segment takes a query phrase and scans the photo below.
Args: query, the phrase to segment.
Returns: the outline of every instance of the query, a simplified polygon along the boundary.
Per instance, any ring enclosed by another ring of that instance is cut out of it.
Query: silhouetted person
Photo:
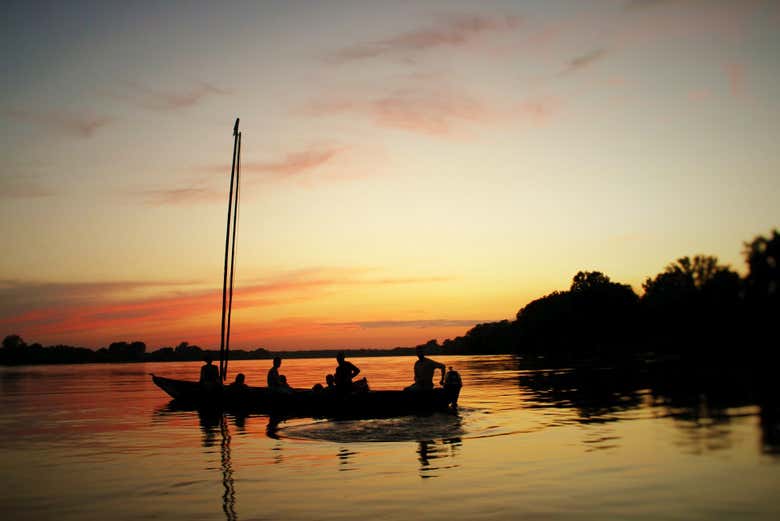
[[[444,377],[444,387],[447,392],[449,401],[453,407],[457,407],[457,402],[462,385],[462,381],[459,373],[450,367]]]
[[[285,388],[291,388],[287,381],[287,380],[285,375],[279,375],[280,385],[280,387]]]
[[[226,395],[232,399],[232,405],[237,406],[245,397],[248,387],[245,382],[245,376],[243,373],[239,373],[233,382],[226,387]]]
[[[418,358],[414,365],[414,384],[406,388],[406,390],[430,390],[434,388],[433,379],[436,369],[441,369],[441,377],[440,384],[443,386],[446,367],[445,365],[428,358],[425,355],[422,346],[417,346],[416,351]]]
[[[335,387],[340,392],[349,392],[352,388],[352,379],[360,373],[360,370],[353,364],[345,360],[344,352],[339,352],[336,358],[338,363],[338,365],[335,371]]]
[[[273,358],[273,363],[272,368],[270,368],[267,374],[267,386],[270,388],[276,388],[276,389],[284,387],[282,384],[282,378],[279,372],[279,367],[281,366],[282,360],[278,355]]]
[[[208,387],[212,387],[220,384],[220,379],[219,368],[212,364],[212,357],[210,354],[206,354],[204,358],[205,364],[201,367],[200,376],[200,383]]]
[[[330,374],[326,375],[326,385],[327,389],[335,389],[335,379],[333,375],[334,374]]]
[[[245,382],[245,375],[242,373],[238,373],[236,377],[234,382],[232,382],[228,387],[232,389],[237,390],[248,388]]]

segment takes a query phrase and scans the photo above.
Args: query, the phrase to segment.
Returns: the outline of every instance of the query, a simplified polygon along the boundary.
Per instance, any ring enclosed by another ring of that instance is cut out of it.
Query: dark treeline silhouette
[[[654,277],[646,278],[641,297],[628,285],[612,281],[607,275],[596,271],[579,271],[567,291],[556,291],[532,301],[517,312],[515,319],[476,325],[462,336],[439,343],[434,339],[422,344],[430,354],[484,354],[511,353],[542,360],[545,365],[598,360],[614,361],[676,357],[688,363],[745,361],[771,364],[778,359],[777,318],[780,314],[780,268],[778,264],[780,233],[774,229],[768,237],[760,236],[743,245],[748,274],[743,277],[713,256],[699,255],[679,258]],[[176,347],[164,347],[147,354],[144,342],[117,342],[96,351],[80,347],[28,345],[16,334],[4,338],[0,356],[0,364],[201,360],[206,352],[202,348],[183,342]],[[360,349],[347,351],[348,356],[388,356],[413,354],[414,347],[391,349]],[[231,350],[230,357],[235,360],[272,358],[276,353],[260,348],[251,351]],[[287,351],[281,353],[287,358],[331,357],[335,350]],[[216,359],[219,352],[211,351]]]
[[[579,360],[613,360],[655,357],[676,357],[691,361],[745,359],[758,356],[776,359],[778,349],[777,318],[780,314],[778,251],[780,247],[780,233],[774,229],[768,237],[760,236],[745,244],[744,253],[748,270],[744,278],[728,266],[719,264],[717,257],[702,255],[681,258],[667,266],[662,273],[645,280],[641,297],[630,286],[612,281],[607,275],[594,271],[580,271],[574,277],[568,291],[556,291],[529,303],[517,312],[516,319],[477,325],[461,337],[445,340],[440,346],[433,340],[426,345],[445,354],[512,353],[567,363]]]
[[[0,365],[51,364],[97,363],[157,362],[180,361],[202,361],[207,353],[215,360],[219,358],[219,350],[207,350],[184,341],[175,347],[163,347],[150,352],[146,352],[146,343],[139,341],[128,342],[122,341],[113,343],[106,347],[94,350],[88,348],[63,345],[45,346],[38,343],[28,344],[17,334],[6,336],[0,349]],[[343,352],[350,357],[414,355],[414,348],[397,347],[392,349],[363,349],[341,350],[337,349],[277,352],[261,348],[252,350],[230,349],[230,360],[272,359],[276,354],[288,358],[334,358],[338,352]]]

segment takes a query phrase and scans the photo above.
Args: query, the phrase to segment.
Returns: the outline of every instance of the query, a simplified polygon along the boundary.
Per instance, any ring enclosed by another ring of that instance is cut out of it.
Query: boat
[[[427,414],[438,412],[452,412],[456,410],[457,392],[454,388],[442,387],[422,391],[400,390],[361,390],[348,393],[342,393],[327,389],[277,389],[265,387],[205,386],[197,382],[173,379],[152,375],[152,382],[171,396],[177,406],[201,409],[217,409],[235,412],[264,414],[280,417],[349,418],[375,418]]]
[[[225,385],[229,355],[231,314],[235,268],[236,236],[240,178],[241,135],[237,118],[233,129],[234,144],[230,183],[224,263],[219,368],[219,382],[202,383],[162,377],[152,374],[152,381],[178,404],[187,407],[253,412],[287,417],[294,416],[339,418],[344,417],[387,417],[455,410],[460,387],[448,387],[417,391],[397,390],[369,390],[356,386],[357,391],[346,393],[325,389],[320,390],[302,389],[271,389],[264,387]]]

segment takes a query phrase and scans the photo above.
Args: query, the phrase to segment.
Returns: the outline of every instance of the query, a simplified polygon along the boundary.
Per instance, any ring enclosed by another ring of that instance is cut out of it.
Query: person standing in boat
[[[339,352],[336,357],[338,365],[335,371],[335,386],[337,391],[346,393],[352,391],[352,379],[360,373],[360,369],[350,362],[345,360],[345,356],[343,352]]]
[[[210,387],[220,385],[220,376],[218,367],[214,366],[212,363],[212,357],[210,353],[207,353],[204,357],[205,364],[201,367],[199,382],[203,385]]]
[[[426,357],[422,346],[417,346],[416,351],[418,358],[414,365],[414,384],[406,388],[406,390],[416,391],[423,390],[432,390],[434,386],[433,379],[436,369],[441,369],[441,377],[440,384],[444,386],[446,366],[443,364]]]
[[[282,361],[281,357],[275,356],[273,359],[273,363],[272,368],[269,369],[267,375],[267,386],[270,388],[281,389],[279,388],[287,387],[283,383],[282,375],[280,375],[279,371]]]

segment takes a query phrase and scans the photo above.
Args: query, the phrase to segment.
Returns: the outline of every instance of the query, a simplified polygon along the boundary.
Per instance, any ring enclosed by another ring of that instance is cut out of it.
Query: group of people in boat
[[[414,365],[414,383],[404,389],[408,391],[425,391],[434,389],[433,379],[437,370],[441,371],[440,385],[448,387],[454,393],[459,393],[462,383],[459,373],[450,367],[448,372],[445,365],[425,356],[423,348],[418,346],[416,353],[418,358]],[[337,363],[334,373],[326,375],[326,385],[316,384],[312,389],[316,391],[323,391],[330,390],[341,393],[346,393],[369,390],[366,377],[354,382],[354,378],[360,374],[360,369],[352,363],[346,360],[343,352],[339,352],[336,357]],[[267,387],[280,392],[293,392],[285,376],[279,372],[282,362],[281,356],[274,356],[272,365],[267,374]],[[205,365],[201,367],[200,380],[201,384],[209,386],[220,384],[220,378],[219,369],[213,365],[211,357],[208,353],[205,359]],[[239,373],[234,382],[229,385],[233,389],[246,387],[244,373]]]

